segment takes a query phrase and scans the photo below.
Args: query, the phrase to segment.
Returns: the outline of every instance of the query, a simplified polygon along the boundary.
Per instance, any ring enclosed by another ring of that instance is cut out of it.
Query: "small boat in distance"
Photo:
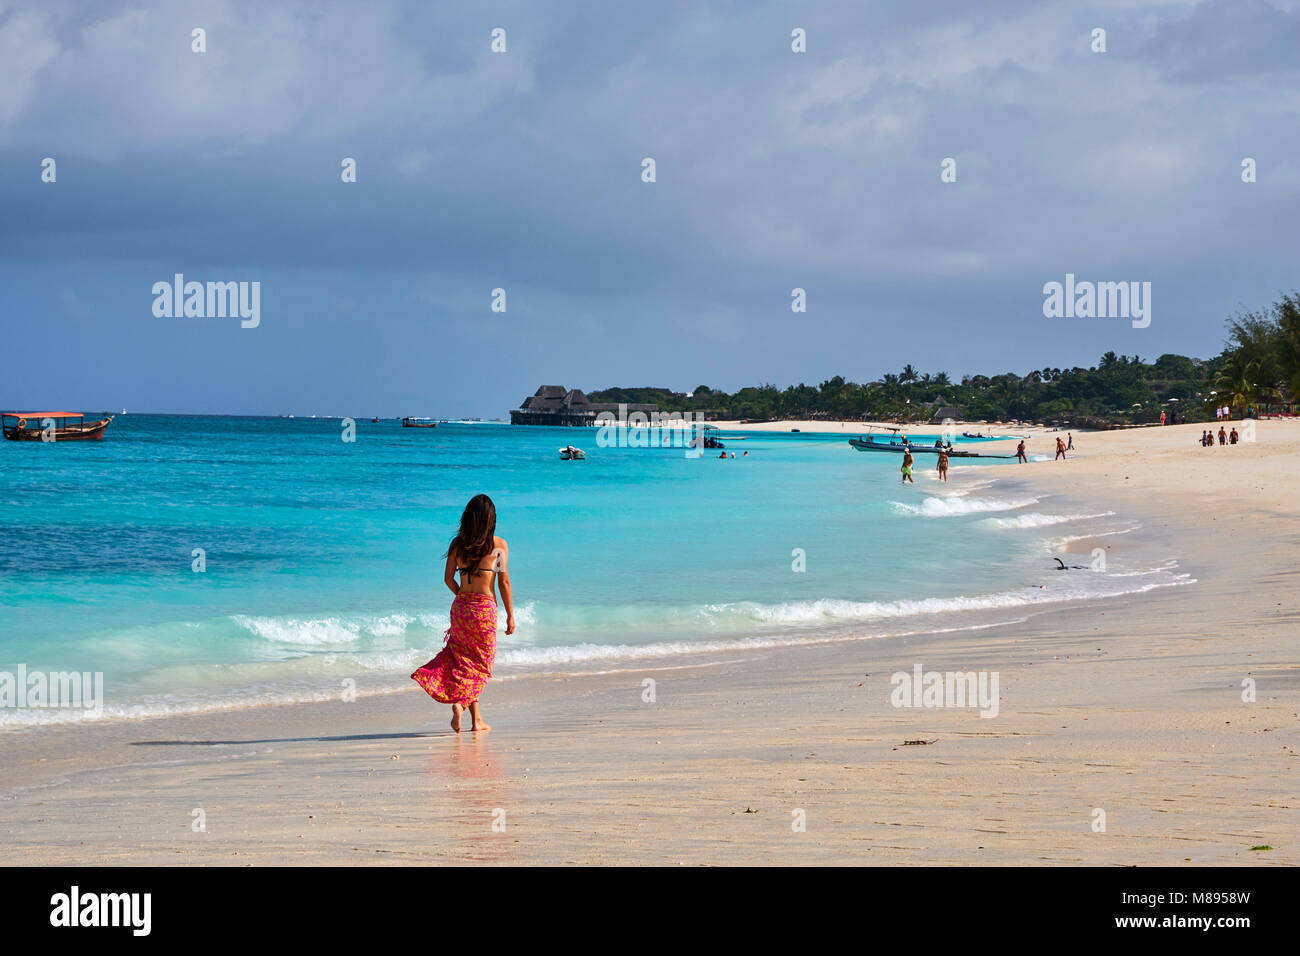
[[[437,427],[438,422],[414,417],[404,417],[401,423],[403,427],[418,428],[432,428]]]
[[[585,452],[571,445],[559,448],[560,458],[563,460],[585,460]]]
[[[52,441],[57,442],[81,440],[101,440],[105,430],[114,417],[109,415],[89,423],[85,422],[85,414],[57,411],[53,412],[10,412],[0,413],[0,427],[3,431],[4,438],[13,441]]]

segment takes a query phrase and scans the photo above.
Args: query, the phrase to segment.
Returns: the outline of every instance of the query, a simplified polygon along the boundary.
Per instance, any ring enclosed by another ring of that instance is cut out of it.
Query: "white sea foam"
[[[1095,519],[1115,515],[1113,511],[1099,513],[1062,515],[1056,514],[1031,513],[1005,518],[988,518],[981,522],[982,526],[998,529],[1016,529],[1044,527],[1076,521]]]
[[[919,505],[893,501],[889,502],[893,509],[900,514],[931,518],[945,517],[1014,510],[1038,504],[1040,499],[1034,497],[1018,498],[972,498],[962,495],[925,497]]]
[[[1089,540],[1095,538],[1127,534],[1141,529],[1143,526],[1139,523],[1126,528],[1084,534],[1060,536],[1046,539],[1045,543],[1049,550],[1060,550],[1072,543],[1083,540]]]
[[[308,646],[346,645],[376,639],[404,637],[416,625],[425,630],[441,633],[449,627],[449,615],[445,613],[394,613],[385,615],[329,616],[314,618],[234,615],[231,620],[242,629],[252,635],[273,644]],[[535,621],[535,603],[528,602],[516,608],[516,623],[523,626]],[[504,615],[500,623],[504,629]]]
[[[977,491],[985,490],[995,484],[995,480],[990,479],[986,480],[976,480],[967,482],[963,482],[952,487],[949,494],[954,497],[965,497]],[[955,472],[957,468],[951,469]]]
[[[312,646],[354,643],[363,637],[395,636],[403,634],[414,619],[403,613],[382,616],[350,619],[335,616],[319,618],[265,617],[238,615],[232,617],[233,621],[248,632],[271,643]]]

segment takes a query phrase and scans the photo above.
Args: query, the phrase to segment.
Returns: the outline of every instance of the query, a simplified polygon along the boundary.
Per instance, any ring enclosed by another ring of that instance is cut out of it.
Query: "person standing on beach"
[[[1061,438],[1057,437],[1056,442],[1056,455],[1054,460],[1059,460],[1065,458],[1066,454],[1066,448],[1064,442]]]
[[[1073,450],[1073,446],[1072,433],[1067,433],[1067,450]]]
[[[1160,415],[1160,425],[1163,426],[1166,424],[1166,413],[1162,408]]]
[[[1025,440],[1021,439],[1017,447],[1016,454],[1018,463],[1027,463]]]
[[[488,495],[478,494],[469,501],[462,514],[459,530],[447,550],[444,581],[455,596],[450,613],[451,626],[446,633],[445,646],[435,657],[410,675],[434,700],[452,705],[451,728],[460,733],[462,712],[468,707],[472,722],[471,731],[490,731],[480,712],[478,698],[491,677],[495,656],[497,633],[497,585],[507,612],[506,635],[514,634],[515,623],[508,569],[509,548],[505,539],[495,536],[496,509]]]
[[[939,479],[947,483],[948,477],[949,458],[947,449],[940,449],[938,456],[938,462],[937,466]]]
[[[904,453],[901,470],[902,474],[901,483],[915,483],[912,474],[914,459],[909,446]]]

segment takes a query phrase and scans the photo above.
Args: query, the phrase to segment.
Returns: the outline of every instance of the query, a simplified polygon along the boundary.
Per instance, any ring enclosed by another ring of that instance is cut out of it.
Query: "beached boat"
[[[409,417],[404,417],[401,422],[403,427],[416,428],[432,428],[437,427],[438,422],[424,419]]]
[[[57,411],[53,412],[14,412],[0,413],[0,425],[5,439],[16,441],[54,441],[101,440],[105,430],[114,417],[109,415],[97,420],[87,423],[84,414]]]
[[[570,445],[559,449],[560,457],[563,460],[585,460],[585,451]]]
[[[950,458],[1014,458],[1016,455],[1000,454],[987,454],[971,451],[956,450],[950,445],[940,443],[938,444],[923,445],[891,439],[889,442],[872,440],[870,435],[865,439],[849,439],[848,443],[858,451],[867,452],[880,452],[901,454],[910,450],[914,456],[920,454],[933,454],[937,456],[941,450],[947,451]]]
[[[895,439],[888,441],[875,441],[870,435],[863,439],[849,439],[849,444],[860,451],[903,453],[909,450],[915,455],[921,453],[938,454],[940,450],[948,450],[950,455],[963,453],[952,452],[950,445],[941,444],[935,445],[920,445]]]

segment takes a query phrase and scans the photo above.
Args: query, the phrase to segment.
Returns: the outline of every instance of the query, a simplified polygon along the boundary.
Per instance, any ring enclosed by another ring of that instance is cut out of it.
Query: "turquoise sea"
[[[519,630],[499,642],[497,676],[595,670],[765,646],[983,626],[1068,602],[1180,583],[1186,579],[1170,561],[1112,567],[1106,574],[1054,573],[1050,556],[1063,537],[1088,530],[1124,533],[1136,524],[1119,514],[1070,510],[1015,490],[1014,464],[955,465],[951,484],[941,487],[922,456],[915,485],[901,487],[896,456],[856,453],[844,440],[853,433],[723,436],[736,459],[687,458],[680,448],[597,447],[595,429],[549,429],[471,422],[418,430],[359,418],[351,444],[338,420],[128,415],[117,418],[103,441],[54,444],[0,442],[0,670],[103,672],[106,719],[331,697],[352,680],[361,694],[416,688],[406,676],[441,646],[451,596],[442,583],[443,555],[467,498],[484,491],[497,503],[500,535],[508,539]],[[79,711],[0,708],[0,728],[86,718]],[[585,462],[560,461],[557,449],[571,442],[588,451]],[[203,551],[205,570],[194,571],[196,548]]]

